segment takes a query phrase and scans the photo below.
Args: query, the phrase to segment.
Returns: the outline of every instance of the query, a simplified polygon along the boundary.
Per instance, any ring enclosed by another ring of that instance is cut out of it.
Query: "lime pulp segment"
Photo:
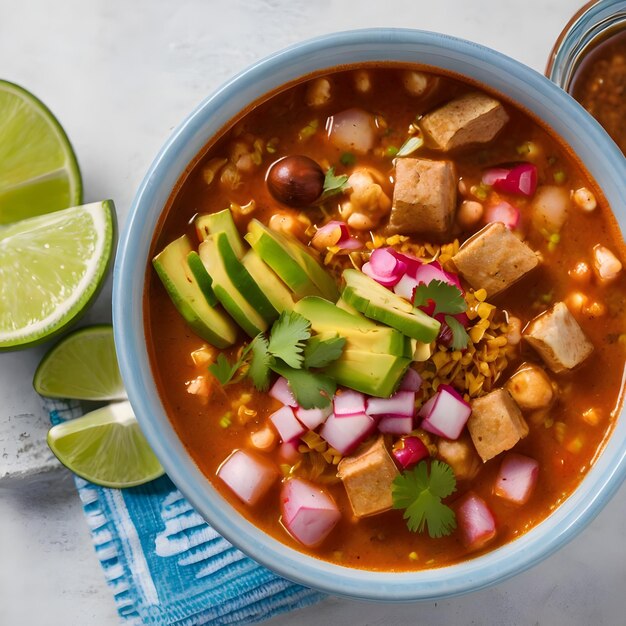
[[[107,487],[120,488],[136,486],[157,478],[165,472],[145,439],[134,416],[129,401],[111,404],[87,414],[82,417],[59,424],[51,428],[47,436],[48,445],[63,465],[86,480]]]
[[[108,200],[43,215],[0,227],[0,349],[9,349],[37,342],[60,330],[72,321],[89,303],[103,281],[112,255],[114,236],[114,204]]]
[[[0,80],[0,225],[77,205],[82,202],[82,182],[75,154],[65,132],[49,109],[37,98],[19,86]]]
[[[98,325],[78,329],[63,339],[48,352],[40,364],[34,376],[33,385],[38,394],[48,397],[100,401],[124,400],[126,396],[117,361],[113,336],[113,329],[111,325]]]

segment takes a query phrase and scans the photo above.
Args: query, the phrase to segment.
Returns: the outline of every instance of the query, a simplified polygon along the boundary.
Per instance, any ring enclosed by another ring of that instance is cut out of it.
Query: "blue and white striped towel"
[[[95,548],[124,626],[139,626],[145,624],[169,626],[189,626],[256,623],[281,613],[309,605],[321,599],[322,594],[283,579],[244,555],[219,535],[199,516],[167,477],[164,476],[143,486],[122,490],[99,487],[77,477],[76,482]],[[78,402],[45,401],[53,424],[80,416],[82,411]]]

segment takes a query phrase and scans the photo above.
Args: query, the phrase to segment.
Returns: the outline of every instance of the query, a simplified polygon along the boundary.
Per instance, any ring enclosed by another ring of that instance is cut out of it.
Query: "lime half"
[[[81,204],[82,200],[82,184],[78,165],[71,145],[63,129],[48,108],[34,96],[19,86],[0,80],[0,225]]]
[[[64,338],[46,354],[36,371],[32,385],[38,393],[47,397],[100,401],[123,400],[126,395],[117,362],[112,325],[97,325],[79,329]]]
[[[76,474],[89,481],[102,486],[117,488],[137,486],[159,477],[165,472],[145,439],[134,416],[130,403],[126,401],[111,404],[87,414],[82,417],[59,424],[50,429],[47,439],[49,447],[61,463]]]
[[[38,342],[61,330],[86,308],[103,281],[112,255],[114,236],[114,207],[112,201],[103,201],[43,215],[0,227],[0,350],[21,347]]]

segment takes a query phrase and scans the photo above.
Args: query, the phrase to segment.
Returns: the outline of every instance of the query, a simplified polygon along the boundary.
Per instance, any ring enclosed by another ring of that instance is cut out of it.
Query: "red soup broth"
[[[440,538],[409,531],[401,511],[391,510],[374,516],[356,518],[334,466],[325,469],[322,488],[333,497],[342,514],[339,524],[319,546],[307,549],[286,531],[280,519],[280,479],[253,508],[241,502],[215,474],[233,450],[250,448],[250,434],[267,426],[268,417],[281,404],[255,389],[248,379],[222,388],[190,355],[206,344],[183,321],[151,267],[147,268],[144,302],[146,335],[152,369],[162,402],[175,430],[199,468],[227,502],[260,529],[293,548],[316,557],[350,567],[389,571],[417,570],[453,564],[508,543],[538,524],[574,491],[599,454],[618,416],[625,358],[625,279],[622,273],[607,284],[593,277],[593,247],[601,243],[623,259],[623,239],[604,197],[580,162],[547,127],[503,96],[454,76],[429,73],[428,89],[416,96],[406,88],[408,66],[375,66],[327,74],[332,90],[328,101],[318,106],[307,105],[313,79],[288,87],[255,104],[208,144],[180,179],[165,209],[153,242],[153,254],[184,233],[197,243],[192,217],[234,207],[233,215],[242,236],[253,217],[277,229],[277,215],[291,222],[291,231],[309,246],[311,231],[332,219],[340,219],[339,206],[347,197],[339,195],[322,208],[292,209],[276,201],[268,191],[265,179],[269,165],[282,156],[304,154],[341,176],[367,166],[382,174],[381,189],[391,199],[393,192],[393,157],[408,135],[407,131],[421,116],[466,93],[480,90],[502,102],[509,117],[506,128],[489,142],[443,154],[426,144],[412,157],[453,160],[459,182],[458,207],[465,200],[488,205],[499,200],[495,190],[481,183],[482,174],[488,167],[522,161],[536,164],[540,188],[547,185],[565,189],[571,198],[580,188],[590,191],[598,206],[593,210],[583,210],[571,199],[566,221],[557,236],[534,226],[531,209],[533,198],[500,196],[517,206],[521,218],[515,230],[542,259],[539,267],[489,301],[503,319],[518,318],[521,328],[556,301],[565,301],[595,349],[591,357],[573,370],[558,374],[548,371],[558,399],[547,409],[523,412],[530,431],[512,450],[539,461],[539,479],[530,499],[523,505],[514,505],[494,495],[494,483],[504,454],[483,463],[473,480],[457,480],[457,491],[446,501],[452,504],[470,489],[484,500],[496,519],[497,535],[479,551],[465,545],[459,530]],[[356,107],[373,115],[377,126],[375,147],[358,157],[329,143],[325,127],[328,116]],[[515,343],[493,388],[501,386],[521,363],[528,362],[547,369],[538,354],[525,342]],[[464,241],[484,225],[483,221],[462,228],[457,221],[443,242]],[[365,242],[390,236],[385,218],[373,230],[353,233]],[[338,256],[326,266],[339,279],[342,268],[352,266],[348,256]],[[208,380],[208,394],[190,393],[189,383],[201,376]],[[442,244],[427,236],[411,234],[406,241],[411,245]],[[231,359],[248,339],[242,332],[237,344],[223,352]],[[242,154],[254,154],[255,146],[262,147],[253,164],[240,163]],[[356,84],[366,76],[370,89],[360,91]],[[226,162],[211,180],[212,165]],[[276,449],[267,455],[279,466]],[[430,442],[437,451],[437,438],[431,435]]]

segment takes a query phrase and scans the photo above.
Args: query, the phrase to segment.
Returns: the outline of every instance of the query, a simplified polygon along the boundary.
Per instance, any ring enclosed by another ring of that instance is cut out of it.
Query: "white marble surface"
[[[445,32],[484,43],[543,71],[554,38],[581,3],[575,0],[457,0],[388,0],[376,3],[363,0],[225,0],[55,0],[0,0],[0,77],[21,83],[44,100],[60,119],[74,144],[84,177],[86,201],[114,198],[122,228],[132,196],[151,160],[173,127],[209,92],[248,63],[297,40],[336,30],[376,26],[414,27]],[[22,478],[0,481],[0,624],[8,626],[108,626],[118,623],[113,602],[93,552],[77,498],[67,472],[61,468],[36,477],[25,477],[30,466],[16,454],[32,443],[46,467],[41,408],[29,382],[46,345],[24,352],[0,355],[0,475],[11,473]],[[626,623],[626,490],[624,486],[598,518],[572,543],[534,569],[495,587],[465,597],[415,605],[389,606],[330,599],[318,606],[272,620],[271,624],[333,624],[528,625],[612,626]],[[110,320],[110,283],[82,323]]]

